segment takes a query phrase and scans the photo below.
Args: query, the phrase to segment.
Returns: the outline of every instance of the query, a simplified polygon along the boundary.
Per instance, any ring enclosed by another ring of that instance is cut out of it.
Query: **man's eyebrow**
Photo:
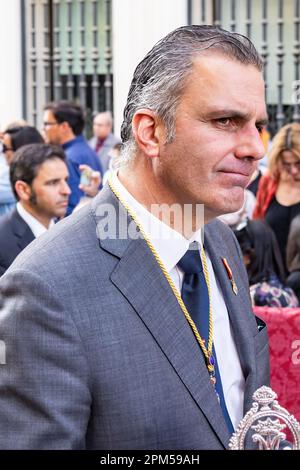
[[[52,178],[47,180],[43,183],[47,185],[47,184],[56,183],[54,182],[59,182],[60,180],[60,178]]]
[[[265,126],[267,126],[269,122],[269,119],[267,118],[263,118],[265,119],[258,120],[256,123],[256,125]]]
[[[231,117],[237,119],[246,120],[244,121],[251,119],[251,114],[249,113],[242,112],[242,111],[230,108],[218,108],[207,112],[206,115],[209,119],[213,118],[224,117]],[[255,123],[258,125],[267,125],[268,121],[268,116],[264,116],[264,117],[260,119]]]

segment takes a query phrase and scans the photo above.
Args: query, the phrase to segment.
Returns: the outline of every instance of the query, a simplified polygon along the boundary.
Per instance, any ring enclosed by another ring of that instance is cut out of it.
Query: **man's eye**
[[[230,124],[231,122],[231,118],[219,118],[218,117],[217,122],[224,126],[226,126]]]
[[[264,128],[265,127],[261,125],[257,125],[256,127],[259,133],[261,134],[263,132]]]

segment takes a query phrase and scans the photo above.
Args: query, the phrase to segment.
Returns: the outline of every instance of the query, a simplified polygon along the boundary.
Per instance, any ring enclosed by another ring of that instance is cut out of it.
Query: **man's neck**
[[[38,221],[47,229],[49,228],[50,223],[52,219],[51,217],[47,216],[39,211],[38,211],[36,207],[30,204],[25,201],[19,201],[24,210],[25,210],[33,217]]]
[[[202,228],[204,224],[204,215],[201,204],[195,205],[181,202],[174,199],[171,194],[164,190],[162,184],[157,184],[155,178],[151,178],[151,173],[146,176],[137,169],[130,166],[125,168],[120,169],[118,173],[118,178],[127,191],[142,205],[157,218],[178,232],[186,238],[190,239],[194,232]]]
[[[72,132],[71,131],[69,132],[65,135],[61,137],[60,141],[60,145],[63,145],[67,143],[76,138],[76,135]]]

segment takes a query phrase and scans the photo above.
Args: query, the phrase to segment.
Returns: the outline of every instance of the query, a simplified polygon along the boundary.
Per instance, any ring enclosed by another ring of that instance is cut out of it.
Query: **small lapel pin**
[[[227,274],[232,286],[233,293],[236,295],[238,294],[238,290],[237,286],[233,277],[232,271],[230,267],[226,258],[222,258],[222,261],[227,273]]]

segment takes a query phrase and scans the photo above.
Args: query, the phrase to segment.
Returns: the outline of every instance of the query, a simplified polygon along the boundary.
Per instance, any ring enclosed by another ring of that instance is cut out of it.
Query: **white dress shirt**
[[[20,202],[18,202],[16,206],[16,208],[20,216],[27,224],[36,238],[44,233],[54,225],[54,220],[51,220],[48,229],[34,217],[22,206]]]
[[[226,406],[235,430],[243,416],[243,406],[245,382],[238,355],[231,329],[226,305],[224,301],[223,295],[216,279],[211,261],[207,252],[206,255],[211,291],[211,297],[213,316],[213,339],[219,367]],[[121,183],[115,171],[112,176],[112,181],[114,186],[122,198],[134,213],[139,223],[154,247],[157,253],[179,292],[180,294],[183,281],[184,274],[177,264],[188,249],[191,242],[196,241],[202,246],[201,230],[195,232],[190,240],[186,239],[179,233],[153,215],[132,196]]]

